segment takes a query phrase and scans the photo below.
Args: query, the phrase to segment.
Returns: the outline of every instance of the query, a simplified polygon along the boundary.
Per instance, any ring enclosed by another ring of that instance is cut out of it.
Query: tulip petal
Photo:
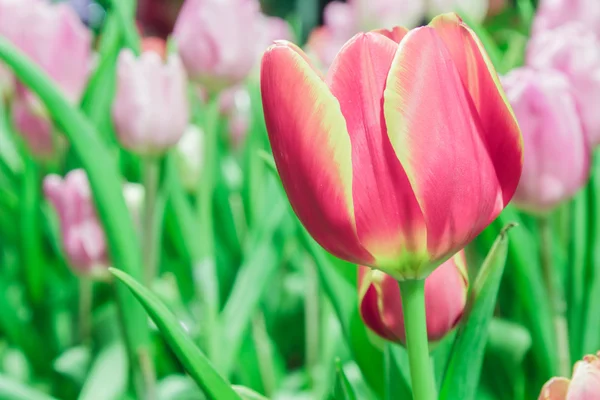
[[[394,41],[397,43],[401,43],[400,42],[408,32],[408,29],[401,27],[397,26],[390,30],[384,28],[375,30],[372,32],[378,33],[385,36]]]
[[[498,212],[511,200],[520,179],[523,160],[523,150],[522,137],[514,114],[509,104],[494,68],[482,44],[472,30],[454,12],[435,17],[429,25],[434,27],[448,49],[461,77],[463,83],[470,94],[481,121],[483,132],[483,137],[498,178],[503,194],[503,203]]]
[[[538,400],[567,400],[567,394],[569,390],[570,381],[566,378],[562,377],[555,377],[548,381],[543,387],[540,394]]]
[[[307,61],[301,50],[283,40],[270,47],[263,56],[261,71],[261,89],[265,120],[277,168],[291,204],[298,217],[317,242],[332,254],[351,262],[367,264],[372,263],[372,257],[360,244],[357,237],[352,192],[351,146],[344,119],[338,102],[315,70]]]
[[[407,177],[393,149],[387,134],[383,111],[383,96],[388,72],[398,45],[386,37],[376,33],[363,33],[355,36],[340,50],[325,79],[333,94],[338,100],[346,123],[352,146],[352,191],[358,237],[361,242],[377,260],[378,267],[389,264],[390,268],[397,268],[421,249],[421,259],[427,260],[425,227],[421,212]],[[417,269],[421,262],[411,260],[410,265]]]
[[[427,227],[427,245],[432,258],[439,262],[463,247],[495,217],[502,201],[502,195],[494,167],[488,154],[486,144],[482,139],[481,124],[448,51],[444,43],[433,28],[423,27],[410,31],[400,44],[389,73],[384,98],[384,112],[390,140],[414,190],[424,216]]]
[[[566,400],[578,400],[582,399],[591,400],[600,400],[600,359],[594,355],[587,355],[583,360],[576,363],[574,367],[574,371]]]
[[[383,304],[380,300],[382,295],[380,286],[381,282],[374,280],[374,274],[383,274],[365,266],[358,266],[358,278],[359,294],[360,314],[365,324],[378,335],[390,341],[396,341],[400,340],[394,332],[390,331],[386,325],[386,323],[382,318],[382,312]],[[398,299],[401,312],[401,303],[398,289]],[[403,341],[404,335],[404,331],[401,336]],[[397,317],[402,319],[402,314]]]

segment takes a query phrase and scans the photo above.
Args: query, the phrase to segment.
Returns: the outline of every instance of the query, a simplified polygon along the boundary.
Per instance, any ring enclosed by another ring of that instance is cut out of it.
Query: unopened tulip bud
[[[582,24],[572,23],[553,29],[535,33],[527,46],[527,65],[539,69],[553,69],[564,73],[572,87],[572,93],[578,108],[585,132],[592,146],[600,144],[600,114],[597,109],[600,102],[600,39],[587,27]],[[600,9],[600,2],[596,5]]]
[[[203,165],[204,155],[204,133],[197,125],[189,125],[185,130],[184,134],[175,147],[176,159],[176,164],[178,168],[182,183],[185,189],[191,192],[196,190],[200,179]]]
[[[83,170],[78,169],[68,173],[65,178],[55,175],[48,175],[44,180],[44,192],[47,199],[53,206],[59,216],[62,243],[63,249],[69,264],[77,274],[101,279],[107,277],[108,258],[105,234],[97,216],[87,176]]]
[[[575,365],[571,379],[560,377],[553,378],[544,385],[539,396],[539,400],[600,400],[600,352],[596,355],[588,355],[584,357],[582,361],[578,361]]]
[[[73,9],[66,4],[56,4],[43,0],[0,0],[0,35],[5,37],[23,52],[45,72],[62,91],[66,98],[73,103],[78,102],[85,87],[92,64],[92,55],[91,50],[92,36]],[[29,90],[22,88],[16,91],[19,104],[17,111],[13,113],[17,130],[21,132],[34,152],[41,151],[43,156],[53,150],[47,146],[51,141],[52,124],[46,110]]]
[[[251,38],[260,38],[263,20],[260,14],[258,0],[186,0],[180,12],[174,28],[174,37],[177,44],[177,48],[190,77],[199,82],[211,92],[217,91],[240,82],[245,78],[256,64],[259,56],[256,47],[256,42],[252,43]]]
[[[187,84],[185,71],[178,56],[173,54],[169,55],[167,61],[163,62],[160,56],[155,51],[145,52],[137,59],[129,49],[121,51],[118,62],[117,77],[117,90],[112,110],[114,123],[118,138],[122,146],[133,152],[148,156],[159,155],[178,142],[187,126],[189,115],[187,95]]]
[[[436,342],[440,340],[456,327],[462,317],[466,304],[468,288],[468,279],[465,262],[464,253],[461,251],[436,269],[425,281],[425,298],[427,333],[429,342]],[[406,338],[400,289],[397,281],[390,276],[380,271],[362,266],[359,269],[359,282],[360,310],[362,318],[366,325],[379,336],[388,340],[404,344]]]
[[[590,170],[590,147],[583,130],[576,104],[571,93],[571,87],[566,77],[559,72],[551,70],[536,70],[528,68],[520,68],[512,71],[502,80],[507,96],[512,106],[524,138],[524,163],[522,175],[513,200],[516,205],[523,209],[534,212],[542,212],[547,211],[573,196],[587,181]]]

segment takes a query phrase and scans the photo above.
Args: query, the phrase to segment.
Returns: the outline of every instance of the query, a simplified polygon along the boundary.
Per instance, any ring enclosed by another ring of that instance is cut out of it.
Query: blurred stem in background
[[[209,359],[214,361],[219,348],[218,340],[219,334],[217,330],[220,305],[219,285],[216,268],[215,251],[214,224],[212,204],[215,187],[215,178],[218,166],[219,103],[217,96],[212,96],[203,108],[203,125],[206,139],[203,157],[204,161],[201,177],[197,187],[196,198],[196,215],[200,236],[198,259],[194,261],[194,274],[199,285],[197,295],[202,304],[202,317],[201,326],[203,331],[205,349]],[[194,102],[199,103],[198,96],[194,92]]]
[[[319,338],[320,334],[320,310],[319,287],[318,276],[314,265],[311,261],[306,263],[305,269],[306,289],[304,300],[305,314],[306,365],[309,372],[309,378],[311,383],[311,387],[315,387],[315,380],[318,380],[317,374],[317,370],[319,362],[320,350]]]
[[[563,292],[558,281],[557,271],[555,271],[552,261],[552,253],[553,245],[552,228],[548,216],[541,216],[538,220],[538,226],[540,238],[540,258],[547,292],[552,306],[554,332],[558,352],[559,374],[562,376],[569,376],[571,367],[568,328],[566,317],[566,305]]]
[[[90,339],[91,329],[91,318],[93,299],[93,281],[86,277],[79,277],[79,307],[78,311],[79,313],[78,317],[80,341],[83,345]]]
[[[157,198],[160,175],[160,160],[154,157],[150,157],[144,160],[143,167],[144,205],[142,228],[142,255],[144,266],[144,285],[150,287],[158,272],[158,262],[160,258],[160,244],[158,238],[158,233],[162,229],[162,225],[157,217]]]
[[[433,367],[430,360],[429,353],[426,321],[425,308],[425,279],[420,280],[408,280],[399,282],[404,313],[404,320],[406,332],[406,345],[408,353],[414,400],[434,400],[437,398]]]

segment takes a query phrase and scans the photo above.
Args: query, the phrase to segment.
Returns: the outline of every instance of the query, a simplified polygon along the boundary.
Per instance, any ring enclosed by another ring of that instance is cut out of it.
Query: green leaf
[[[129,288],[146,310],[163,335],[166,341],[190,375],[212,400],[240,400],[240,398],[225,379],[219,375],[202,352],[187,335],[177,319],[156,296],[124,272],[111,267],[110,272]]]
[[[262,295],[266,291],[279,264],[279,258],[272,243],[272,238],[285,215],[286,208],[281,200],[274,204],[270,214],[265,217],[258,231],[253,233],[245,254],[246,258],[238,273],[234,286],[220,316],[220,327],[223,337],[223,341],[228,345],[219,349],[219,370],[228,376],[233,367],[242,342],[243,336],[246,331],[257,308]]]
[[[77,400],[117,400],[122,398],[127,388],[127,382],[128,376],[126,351],[123,344],[119,342],[115,342],[103,348],[93,363],[79,396]]]
[[[439,399],[448,400],[460,399],[465,400],[470,400],[475,398],[480,375],[489,328],[507,256],[508,244],[507,231],[514,225],[508,225],[500,233],[486,259],[472,287],[464,319],[459,329],[446,373],[444,379]]]
[[[58,400],[53,397],[34,389],[23,383],[11,379],[0,374],[0,399],[21,400]]]
[[[356,400],[357,398],[351,385],[349,381],[344,372],[342,362],[337,358],[335,367],[336,369],[336,378],[334,390],[332,400]]]
[[[243,400],[268,400],[266,397],[249,388],[244,386],[234,385],[232,387],[238,395],[240,395]]]
[[[585,325],[583,333],[582,349],[581,350],[582,354],[594,354],[600,347],[600,320],[597,315],[600,315],[600,274],[594,271],[591,275],[591,279],[587,284],[587,299],[583,322]],[[596,266],[600,265],[600,231],[600,153],[596,152],[594,155],[594,162],[593,175],[590,181],[590,198],[589,202],[588,221],[590,223],[589,234],[589,251],[587,263],[592,266]]]
[[[590,190],[581,190],[569,205],[571,214],[570,219],[571,224],[570,228],[571,236],[567,270],[568,272],[567,292],[568,306],[568,322],[570,342],[571,346],[570,350],[572,359],[580,359],[584,354],[582,350],[582,343],[585,330],[584,323],[584,317],[586,309],[585,299],[586,295],[586,277],[591,265],[586,258],[588,251],[589,229],[591,220],[588,213],[588,208],[594,204],[588,201],[590,195]]]

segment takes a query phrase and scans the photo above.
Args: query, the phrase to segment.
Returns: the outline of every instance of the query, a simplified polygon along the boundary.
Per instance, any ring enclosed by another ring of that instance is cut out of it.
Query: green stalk
[[[142,254],[144,269],[144,283],[147,287],[151,287],[151,285],[158,272],[158,263],[160,255],[160,244],[158,241],[157,233],[161,227],[156,218],[157,210],[157,196],[160,174],[160,167],[159,160],[155,158],[147,158],[143,164],[144,205],[143,209],[142,232]]]
[[[82,344],[86,344],[91,335],[91,316],[93,296],[93,283],[91,279],[86,277],[79,277],[79,307],[78,311],[79,313],[78,320],[80,340]]]
[[[205,133],[204,164],[201,178],[197,186],[196,199],[196,217],[201,239],[199,245],[198,259],[194,260],[194,268],[199,283],[198,294],[203,306],[203,328],[205,332],[204,342],[207,355],[210,361],[215,361],[219,351],[218,339],[219,335],[215,331],[218,327],[218,320],[220,305],[219,285],[216,270],[214,232],[214,225],[212,205],[216,182],[215,178],[218,165],[218,124],[219,114],[217,97],[212,97],[204,110],[204,127]]]
[[[315,266],[311,263],[307,263],[305,268],[306,290],[304,301],[305,315],[305,321],[306,365],[309,372],[309,381],[313,389],[318,376],[317,369],[319,361],[320,349],[320,345],[319,341],[320,331],[319,327],[320,317],[319,284]]]
[[[424,292],[425,280],[414,280],[400,281],[399,284],[401,294],[406,334],[406,345],[408,353],[414,400],[434,400],[437,398],[435,382],[432,365],[430,361],[426,325],[425,300]]]
[[[44,263],[41,245],[40,218],[40,204],[41,198],[39,172],[38,167],[33,159],[29,155],[25,155],[25,168],[23,176],[21,198],[21,219],[20,217],[21,250],[22,262],[24,267],[26,286],[31,300],[34,305],[39,306],[43,300],[44,272]]]
[[[553,324],[558,353],[558,359],[559,375],[567,377],[570,375],[570,370],[571,366],[568,329],[567,322],[565,314],[566,310],[566,305],[563,292],[560,287],[552,261],[552,229],[548,217],[539,217],[540,250],[541,262],[547,292],[551,302],[553,314]]]

